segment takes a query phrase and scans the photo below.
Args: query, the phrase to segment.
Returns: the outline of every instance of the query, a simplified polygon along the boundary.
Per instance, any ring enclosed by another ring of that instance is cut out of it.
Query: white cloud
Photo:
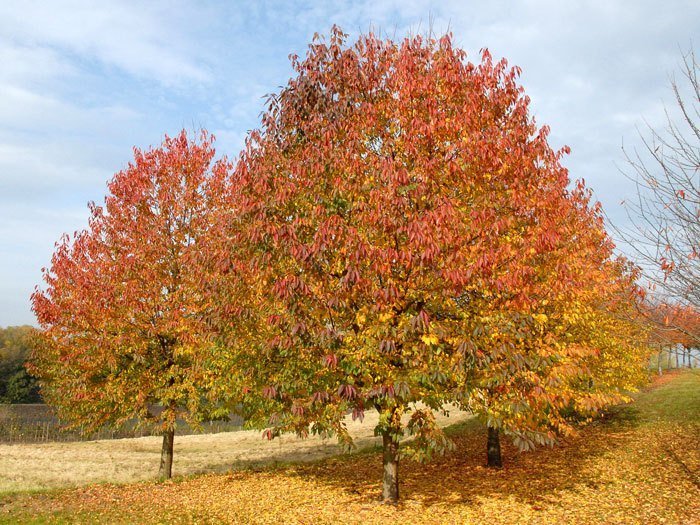
[[[0,142],[0,203],[5,205],[9,202],[22,202],[31,201],[44,195],[56,197],[57,192],[74,190],[75,186],[86,187],[103,186],[107,173],[94,165],[89,158],[76,158],[72,148],[66,148],[64,143],[50,143],[34,146],[22,145]],[[5,207],[4,214],[8,211]]]
[[[200,50],[187,36],[187,27],[196,27],[199,12],[191,6],[178,6],[168,2],[150,2],[139,5],[111,1],[89,2],[74,0],[43,2],[34,0],[21,2],[3,2],[0,6],[0,33],[7,39],[22,42],[26,45],[54,49],[73,54],[80,60],[91,59],[105,66],[115,66],[131,74],[170,84],[185,81],[203,82],[210,79],[210,73],[202,62],[203,56],[196,53]]]
[[[0,82],[27,85],[44,83],[52,80],[59,76],[65,78],[74,75],[76,71],[75,67],[58,53],[50,48],[34,46],[23,46],[0,41],[0,78]]]
[[[61,131],[80,131],[84,133],[100,127],[100,123],[107,121],[114,123],[132,121],[141,117],[140,113],[134,109],[118,104],[112,104],[94,107],[81,107],[51,95],[45,95],[38,92],[8,84],[0,84],[0,121],[4,122],[6,127],[18,130],[32,130],[55,133]]]

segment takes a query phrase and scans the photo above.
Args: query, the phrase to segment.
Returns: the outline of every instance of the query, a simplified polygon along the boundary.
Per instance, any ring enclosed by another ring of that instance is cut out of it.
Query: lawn
[[[696,370],[669,374],[657,380],[652,388],[638,394],[633,404],[614,408],[606,417],[581,428],[577,435],[566,439],[558,446],[520,455],[509,444],[504,447],[505,468],[493,471],[484,467],[485,441],[483,429],[472,419],[449,428],[456,445],[455,452],[424,465],[406,461],[401,465],[401,503],[395,507],[378,503],[381,459],[377,449],[305,463],[259,466],[225,473],[194,475],[163,483],[148,481],[121,485],[107,484],[31,493],[6,493],[0,500],[0,522],[68,523],[442,523],[509,524],[513,523],[648,524],[700,524],[700,372]]]

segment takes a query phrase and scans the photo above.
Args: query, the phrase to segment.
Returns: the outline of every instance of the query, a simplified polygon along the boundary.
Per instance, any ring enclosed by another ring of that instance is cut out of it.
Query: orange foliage
[[[211,203],[228,170],[225,162],[213,163],[213,138],[203,131],[198,141],[189,139],[184,131],[175,138],[166,137],[161,147],[147,151],[134,150],[134,161],[110,181],[104,207],[91,203],[88,228],[70,237],[65,235],[57,245],[50,268],[44,270],[45,289],[36,288],[31,304],[41,326],[40,347],[34,356],[33,371],[40,379],[45,401],[58,407],[61,418],[88,430],[133,419],[157,423],[163,430],[172,429],[178,414],[197,422],[206,411],[206,393],[210,390],[213,371],[207,368],[210,346],[202,313],[206,307],[201,292],[201,240],[218,208]],[[160,413],[151,413],[153,405],[164,407]]]
[[[408,38],[398,43],[368,35],[350,45],[337,27],[326,41],[317,37],[303,60],[292,58],[296,75],[280,93],[270,97],[261,129],[251,133],[230,185],[231,220],[217,236],[229,240],[229,279],[222,279],[217,294],[228,314],[223,345],[231,357],[232,388],[242,388],[251,424],[266,428],[268,438],[284,431],[333,433],[347,439],[341,420],[347,410],[361,418],[365,410],[376,409],[381,415],[377,432],[385,436],[387,446],[405,431],[417,434],[415,454],[424,458],[450,447],[425,410],[415,408],[416,401],[436,410],[454,397],[492,423],[513,433],[524,448],[551,440],[568,427],[562,412],[573,404],[590,412],[619,399],[623,390],[637,382],[642,361],[636,330],[624,320],[638,299],[633,273],[624,261],[615,261],[600,211],[581,182],[570,191],[568,173],[559,162],[566,149],[555,153],[547,143],[548,127],[538,127],[529,113],[529,100],[517,82],[519,71],[485,53],[476,65],[446,36],[439,39]],[[407,428],[400,427],[401,414],[415,410]],[[623,365],[606,369],[621,358]]]

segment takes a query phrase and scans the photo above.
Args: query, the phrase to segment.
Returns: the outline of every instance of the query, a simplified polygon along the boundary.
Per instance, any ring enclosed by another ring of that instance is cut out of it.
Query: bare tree
[[[647,134],[640,133],[643,145],[642,150],[625,151],[629,169],[625,174],[636,182],[636,199],[625,204],[631,227],[616,229],[621,238],[630,248],[653,288],[655,301],[700,310],[700,192],[700,83],[698,79],[698,63],[692,50],[683,56],[680,82],[672,76],[671,85],[675,100],[675,112],[666,111],[666,124],[661,131],[648,126]],[[686,334],[700,344],[700,332]],[[673,327],[683,330],[687,327]]]

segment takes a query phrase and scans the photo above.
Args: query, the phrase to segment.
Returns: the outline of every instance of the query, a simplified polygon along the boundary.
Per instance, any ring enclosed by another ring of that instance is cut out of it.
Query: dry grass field
[[[0,493],[69,487],[101,482],[124,483],[152,479],[157,476],[160,457],[161,437],[154,436],[136,438],[79,442],[68,442],[0,445]],[[342,453],[335,439],[322,439],[318,437],[300,439],[292,435],[284,435],[271,441],[262,438],[260,431],[239,431],[222,433],[175,436],[174,475],[189,475],[208,472],[221,472],[267,463],[311,461]],[[373,430],[377,423],[376,411],[369,411],[362,422],[348,418],[347,426],[359,449],[381,442],[381,438],[374,438]],[[469,417],[466,413],[453,409],[448,417],[436,415],[441,426],[458,423]]]

